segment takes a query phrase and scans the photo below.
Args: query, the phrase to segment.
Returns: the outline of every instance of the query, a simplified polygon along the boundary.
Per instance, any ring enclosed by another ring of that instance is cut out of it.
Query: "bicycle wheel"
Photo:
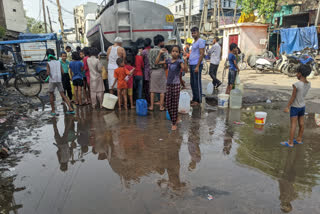
[[[15,87],[22,95],[27,96],[36,96],[41,92],[42,86],[41,82],[36,76],[30,75],[32,76],[17,76],[15,80]]]
[[[203,64],[202,75],[207,75],[209,72],[209,67],[207,62],[205,61],[207,60],[203,60]]]

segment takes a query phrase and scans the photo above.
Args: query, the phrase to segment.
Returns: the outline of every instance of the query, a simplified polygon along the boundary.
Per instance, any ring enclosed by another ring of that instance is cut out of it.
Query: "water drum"
[[[266,123],[267,113],[265,112],[255,112],[255,124],[260,125],[264,125]]]
[[[148,108],[147,101],[144,99],[140,99],[136,100],[136,111],[137,115],[142,116],[147,116],[148,112]]]
[[[221,108],[228,108],[229,100],[229,95],[227,94],[219,94],[218,97],[218,107]]]
[[[117,96],[107,93],[105,93],[104,96],[103,102],[102,106],[105,108],[112,110],[113,110],[117,102],[118,98]]]

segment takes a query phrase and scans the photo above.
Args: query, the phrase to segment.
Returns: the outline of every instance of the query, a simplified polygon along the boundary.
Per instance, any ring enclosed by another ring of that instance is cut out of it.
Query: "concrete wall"
[[[263,40],[267,41],[267,36],[268,38],[267,31],[267,27],[265,26],[261,27],[261,26],[254,27],[250,27],[244,26],[245,27],[240,27],[240,36],[241,34],[240,41],[240,46],[241,51],[245,53],[247,55],[245,56],[262,54],[266,49],[266,44],[260,44],[260,41]]]
[[[23,1],[21,0],[2,0],[4,11],[5,18],[7,30],[17,32],[23,32],[25,31],[27,27],[27,23],[23,6]]]
[[[262,40],[267,40],[267,26],[242,26],[240,27],[233,27],[224,29],[223,40],[222,55],[223,59],[226,59],[229,53],[229,36],[232,35],[238,35],[238,45],[243,53],[245,53],[246,57],[250,55],[256,55],[260,54],[267,49],[265,44],[261,45],[260,42]]]

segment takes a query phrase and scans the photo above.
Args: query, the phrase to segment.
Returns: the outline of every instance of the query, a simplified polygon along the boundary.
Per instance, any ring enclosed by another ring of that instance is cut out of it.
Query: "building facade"
[[[201,19],[201,15],[204,7],[204,0],[190,0],[185,0],[186,12],[186,22],[187,22],[189,14],[189,9],[190,1],[191,1],[191,18],[190,22],[191,27],[193,26],[197,26],[199,27]],[[174,0],[176,1],[172,4],[168,6],[168,7],[173,14],[178,25],[178,28],[180,32],[180,35],[183,39],[184,35],[184,13],[183,0]],[[220,0],[220,7],[221,7],[223,11],[223,16],[221,10],[220,13],[221,18],[220,21],[220,25],[225,24],[231,24],[232,22],[233,17],[234,13],[234,9],[236,5],[234,0]],[[213,14],[213,12],[214,4],[219,0],[208,0],[208,15],[207,20],[210,21]],[[239,12],[240,14],[240,10],[238,10]],[[187,28],[188,30],[188,25]]]
[[[27,21],[25,16],[25,12],[23,6],[23,1],[21,0],[0,0],[0,26],[6,29],[6,32],[5,39],[16,39],[21,32],[25,32],[27,27]]]
[[[76,7],[75,7],[73,11],[74,13],[74,17],[76,36],[76,40],[81,42],[82,44],[86,40],[85,27],[85,20],[88,14],[94,14],[96,13],[98,8],[98,3],[88,2],[85,4],[80,5]]]

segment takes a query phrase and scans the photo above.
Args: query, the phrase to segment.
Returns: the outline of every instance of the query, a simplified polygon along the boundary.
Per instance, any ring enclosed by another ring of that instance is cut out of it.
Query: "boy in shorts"
[[[290,137],[288,141],[284,142],[281,143],[281,145],[292,148],[295,144],[303,144],[302,137],[304,130],[304,126],[305,104],[305,97],[311,87],[311,83],[307,81],[307,76],[309,76],[311,72],[311,70],[310,66],[306,65],[300,65],[297,70],[297,75],[296,75],[299,81],[294,84],[293,85],[293,90],[292,95],[289,101],[287,106],[284,111],[287,113],[291,112],[290,113],[290,124],[291,122],[290,131]],[[298,138],[294,139],[297,123],[299,124],[299,129]]]
[[[235,83],[236,77],[237,74],[238,76],[239,70],[236,60],[236,56],[238,49],[237,45],[234,43],[233,42],[230,46],[230,52],[228,58],[229,63],[230,67],[229,66],[228,81],[228,85],[226,90],[226,94],[230,94],[231,91]]]
[[[70,100],[66,97],[64,93],[64,89],[62,83],[62,76],[64,73],[61,63],[55,58],[55,54],[53,49],[48,49],[46,54],[47,54],[48,59],[47,68],[47,74],[49,77],[49,86],[50,102],[52,110],[51,113],[52,116],[56,116],[54,101],[55,100],[54,93],[54,92],[57,87],[59,92],[62,99],[67,103],[69,110],[65,113],[70,114],[75,114],[74,110],[70,103]]]

